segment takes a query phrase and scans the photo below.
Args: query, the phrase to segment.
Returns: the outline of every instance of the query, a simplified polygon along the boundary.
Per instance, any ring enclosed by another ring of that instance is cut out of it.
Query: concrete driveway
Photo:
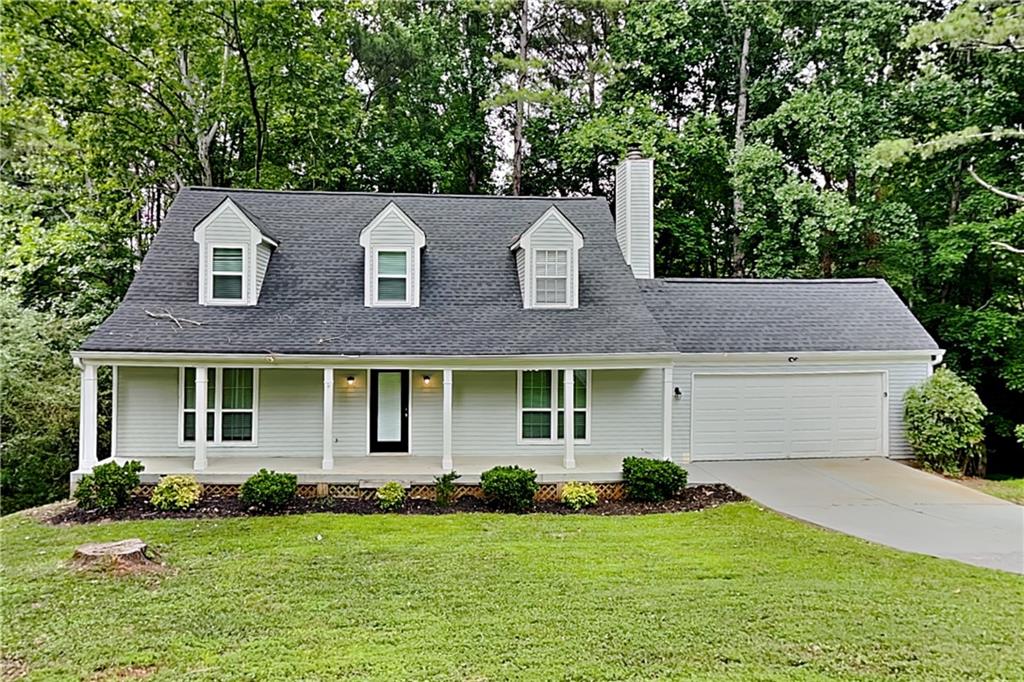
[[[895,548],[1018,573],[1024,573],[1024,508],[897,462],[879,458],[704,462],[690,464],[693,479],[722,481],[751,498],[783,514]]]

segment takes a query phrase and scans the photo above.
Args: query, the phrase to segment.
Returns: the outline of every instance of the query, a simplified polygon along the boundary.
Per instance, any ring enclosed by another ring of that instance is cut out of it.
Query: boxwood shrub
[[[140,481],[139,474],[144,468],[140,462],[132,460],[120,465],[115,462],[108,462],[94,467],[92,472],[83,476],[75,489],[74,496],[79,506],[85,509],[109,510],[125,506],[134,490],[139,486]]]
[[[406,494],[404,486],[400,483],[392,481],[386,483],[378,488],[375,494],[379,508],[384,512],[399,510],[405,502]]]
[[[297,492],[297,476],[293,474],[270,471],[262,468],[258,473],[247,479],[242,485],[239,492],[240,499],[246,504],[257,508],[263,511],[275,511],[284,508],[295,496]]]
[[[988,412],[973,387],[947,368],[940,368],[922,384],[906,391],[904,413],[907,439],[919,463],[928,468],[950,475],[959,476],[965,473],[979,473],[984,465],[985,454],[983,421]]]
[[[533,506],[534,497],[539,489],[536,479],[536,472],[531,469],[523,469],[518,466],[497,466],[482,473],[480,482],[482,490],[489,501],[498,508],[510,512],[522,512]]]
[[[596,505],[598,501],[598,492],[596,487],[589,483],[582,483],[574,481],[569,481],[563,487],[561,493],[561,502],[574,511],[578,511],[585,507]]]
[[[628,498],[638,501],[660,502],[672,497],[687,484],[687,472],[673,462],[640,457],[628,457],[623,460],[622,468],[623,478]]]

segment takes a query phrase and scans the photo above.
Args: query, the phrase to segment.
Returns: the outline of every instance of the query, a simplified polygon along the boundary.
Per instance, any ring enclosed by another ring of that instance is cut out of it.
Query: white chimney
[[[635,277],[646,279],[654,277],[653,159],[644,159],[638,147],[631,146],[626,157],[618,166],[616,172],[615,196],[616,232],[621,250]]]

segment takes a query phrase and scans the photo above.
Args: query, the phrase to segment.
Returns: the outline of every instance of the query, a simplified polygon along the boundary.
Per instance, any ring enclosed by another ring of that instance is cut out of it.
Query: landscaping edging
[[[298,494],[279,514],[331,513],[428,515],[491,512],[495,511],[482,497],[479,486],[458,486],[456,500],[451,507],[440,507],[432,500],[433,486],[412,486],[430,489],[430,497],[410,495],[403,507],[393,512],[381,512],[373,497],[376,491],[371,488],[361,489],[358,496],[317,496],[317,486],[300,486]],[[555,495],[559,485],[542,485],[533,509],[525,513],[602,515],[606,516],[635,515],[697,511],[745,499],[742,495],[725,485],[703,485],[687,487],[676,496],[661,503],[636,502],[624,499],[621,484],[608,484],[620,487],[616,498],[601,494],[597,505],[575,512],[559,502]],[[107,511],[72,508],[52,516],[48,521],[55,524],[129,520],[219,518],[265,515],[246,505],[237,497],[237,485],[234,495],[227,494],[226,486],[217,486],[217,494],[204,494],[199,503],[187,511],[158,511],[147,501],[151,486],[142,486],[124,508]]]

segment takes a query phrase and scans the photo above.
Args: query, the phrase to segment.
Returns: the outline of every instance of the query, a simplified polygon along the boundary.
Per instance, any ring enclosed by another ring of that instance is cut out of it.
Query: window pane
[[[537,262],[535,264],[537,276],[542,276],[565,277],[567,274],[568,252],[560,250],[543,250],[536,253]]]
[[[587,370],[574,370],[574,408],[583,408],[587,407],[586,401],[587,395]]]
[[[183,381],[184,383],[184,407],[187,409],[195,409],[195,368],[185,368]]]
[[[183,441],[195,441],[195,412],[184,412]],[[207,441],[214,441],[214,411],[208,411],[207,416]]]
[[[536,301],[539,303],[566,303],[567,299],[566,295],[567,287],[567,283],[565,278],[558,278],[538,277],[536,280]]]
[[[195,368],[185,368],[184,375],[184,409],[195,409],[195,376],[196,372]],[[207,392],[207,408],[212,409],[215,405],[215,399],[216,371],[213,369],[208,369],[207,374],[208,383]]]
[[[213,272],[243,272],[243,266],[242,249],[232,248],[213,248]]]
[[[242,277],[239,275],[213,275],[213,298],[218,299],[242,299]]]
[[[402,301],[406,300],[406,280],[403,278],[382,278],[378,279],[378,300],[383,301]]]
[[[223,400],[222,405],[223,409],[251,409],[253,404],[253,370],[248,368],[223,369]]]
[[[551,406],[551,372],[546,370],[522,372],[522,408],[546,408]]]
[[[406,260],[407,254],[403,251],[398,252],[382,251],[378,253],[378,275],[400,275],[404,276],[406,273]]]
[[[584,440],[586,437],[586,420],[587,416],[586,411],[575,411],[574,420],[574,440]],[[564,410],[558,411],[557,438],[564,439]]]
[[[252,441],[252,413],[248,412],[224,412],[222,415],[222,441]]]
[[[543,412],[523,412],[522,417],[522,438],[541,438],[550,439],[551,416],[550,412],[545,411]]]

